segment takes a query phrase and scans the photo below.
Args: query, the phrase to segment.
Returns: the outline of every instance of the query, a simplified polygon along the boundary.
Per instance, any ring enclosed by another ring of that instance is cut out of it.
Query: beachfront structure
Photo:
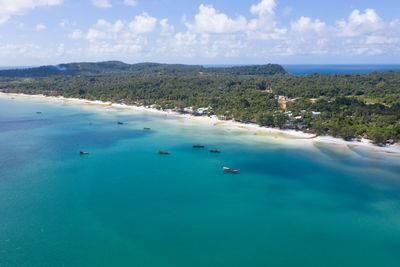
[[[197,109],[197,113],[198,115],[202,115],[207,111],[212,108],[210,107],[202,107]]]
[[[186,113],[192,113],[193,112],[193,108],[191,107],[185,107],[187,108],[183,108],[183,112]]]

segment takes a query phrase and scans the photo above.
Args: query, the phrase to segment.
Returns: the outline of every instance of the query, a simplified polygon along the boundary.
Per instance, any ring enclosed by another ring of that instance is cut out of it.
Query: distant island
[[[95,100],[109,101],[131,105],[137,105],[192,114],[198,116],[208,116],[215,115],[222,120],[232,120],[283,129],[295,129],[319,135],[329,135],[349,140],[367,138],[379,145],[394,144],[400,139],[400,72],[391,71],[367,74],[350,74],[336,75],[318,74],[295,76],[287,73],[282,66],[275,64],[229,67],[206,67],[195,65],[164,64],[152,63],[127,64],[116,61],[93,63],[74,63],[23,69],[7,70],[0,70],[0,92],[8,93],[41,94],[48,96],[59,96]]]
[[[107,61],[94,63],[86,62],[77,63],[61,64],[54,66],[45,66],[21,69],[10,69],[0,71],[0,77],[47,77],[61,75],[84,76],[97,75],[158,75],[162,74],[167,75],[196,75],[200,74],[211,75],[263,75],[286,74],[286,72],[282,66],[274,64],[233,67],[210,67],[208,68],[198,65],[167,64],[151,63],[128,64],[118,61]]]

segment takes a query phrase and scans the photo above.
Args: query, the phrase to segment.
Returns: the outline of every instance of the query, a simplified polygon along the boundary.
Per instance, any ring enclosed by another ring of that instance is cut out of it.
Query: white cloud
[[[174,31],[174,27],[173,26],[168,24],[168,19],[165,18],[165,19],[160,20],[159,23],[161,27],[161,33],[165,35],[166,34],[172,33]]]
[[[101,8],[108,8],[112,7],[112,6],[109,0],[92,0],[92,4],[96,7]]]
[[[64,29],[72,30],[76,25],[76,22],[75,21],[71,21],[67,19],[62,19],[59,23],[60,27]]]
[[[129,23],[129,27],[132,33],[135,34],[140,34],[152,32],[155,28],[157,23],[157,19],[149,15],[145,12],[140,15],[136,16],[135,16],[134,20],[133,20]]]
[[[307,17],[301,17],[299,20],[291,23],[291,30],[295,32],[303,35],[308,34],[324,34],[326,30],[327,27],[325,22],[320,21],[319,19],[315,19],[314,22],[311,18]]]
[[[250,11],[253,15],[257,15],[259,17],[256,19],[254,19],[250,21],[249,25],[249,29],[252,30],[269,31],[273,31],[276,25],[275,16],[275,9],[277,5],[275,1],[276,0],[262,0],[261,2],[256,5],[252,5],[250,9]]]
[[[64,0],[0,0],[0,24],[4,23],[9,20],[12,16],[19,15],[23,15],[32,9],[40,7],[61,5],[63,1]]]
[[[41,23],[39,24],[37,24],[36,27],[35,27],[37,31],[41,31],[46,29],[47,28],[46,25],[45,25]]]
[[[137,6],[138,4],[138,2],[134,0],[124,0],[124,2],[123,3],[128,6]]]
[[[79,39],[81,38],[83,34],[82,31],[78,30],[80,29],[75,29],[72,33],[68,35],[69,38],[74,39]]]
[[[275,14],[274,9],[275,9],[277,4],[276,4],[275,0],[262,0],[261,2],[256,5],[252,5],[250,9],[250,11],[252,14],[256,14],[260,16],[270,15],[274,15]]]
[[[259,0],[257,4],[249,5],[251,15],[246,18],[240,14],[232,18],[222,11],[216,10],[213,6],[201,4],[196,15],[190,19],[184,16],[181,22],[186,26],[186,31],[176,32],[174,26],[170,24],[168,18],[158,19],[144,12],[127,22],[119,20],[114,22],[100,20],[90,28],[86,35],[90,43],[88,50],[92,56],[107,55],[111,57],[118,57],[124,53],[135,56],[134,60],[141,58],[148,60],[164,60],[168,58],[173,61],[186,58],[204,60],[209,60],[237,58],[254,59],[288,56],[363,56],[373,56],[391,53],[400,55],[400,20],[389,22],[383,21],[373,9],[368,9],[362,12],[355,10],[346,19],[330,25],[320,19],[303,16],[296,18],[286,27],[282,25],[277,17],[277,0]],[[70,33],[69,38],[79,38],[83,34],[79,31]]]
[[[381,18],[379,17],[374,9],[366,9],[363,14],[358,10],[354,10],[350,15],[347,21],[343,19],[337,22],[339,35],[343,36],[354,37],[371,33],[384,28],[384,24]]]
[[[61,20],[60,25],[70,39],[81,39],[78,44],[73,42],[66,52],[64,43],[53,45],[47,44],[40,48],[33,45],[20,45],[0,46],[16,55],[32,59],[39,55],[47,59],[55,60],[69,56],[84,57],[89,60],[115,59],[137,61],[143,60],[172,61],[181,61],[218,62],[234,62],[239,58],[245,61],[279,59],[279,57],[300,56],[349,57],[365,58],[379,55],[400,57],[400,20],[386,21],[371,8],[364,11],[354,10],[346,18],[330,24],[313,17],[301,16],[293,18],[293,13],[288,18],[291,9],[277,9],[277,0],[258,0],[258,3],[247,6],[250,12],[248,16],[240,15],[230,16],[223,10],[217,10],[211,5],[200,4],[196,15],[188,18],[184,15],[181,22],[187,29],[180,31],[178,25],[172,25],[168,18],[156,18],[144,12],[129,19],[123,18],[112,21],[100,19],[88,29],[84,30],[68,20]],[[119,0],[100,1],[105,8],[115,4],[136,5],[137,1]],[[292,18],[288,26],[284,26],[280,20]],[[0,51],[0,59],[12,57]],[[45,28],[38,23],[35,29],[40,30]],[[47,1],[43,0],[38,2],[54,3],[60,0]],[[42,54],[40,49],[48,51],[48,55]],[[0,15],[5,13],[0,8]],[[19,2],[24,0],[13,0]]]
[[[117,20],[114,24],[107,21],[103,19],[99,19],[95,25],[91,28],[89,30],[86,37],[91,41],[93,41],[97,39],[116,39],[118,35],[117,34],[123,29],[124,25],[124,24],[121,20]]]
[[[399,41],[399,39],[397,38],[392,38],[385,36],[368,36],[366,39],[366,44],[392,44]]]
[[[237,17],[239,18],[233,19],[229,18],[226,14],[220,12],[213,8],[213,6],[206,6],[201,4],[199,8],[199,13],[195,15],[195,19],[193,23],[186,23],[188,30],[195,33],[205,33],[224,34],[238,32],[245,30],[247,26],[247,20],[242,16]]]
[[[188,47],[196,44],[197,43],[196,39],[196,35],[191,33],[178,33],[175,35],[176,45],[183,47]]]

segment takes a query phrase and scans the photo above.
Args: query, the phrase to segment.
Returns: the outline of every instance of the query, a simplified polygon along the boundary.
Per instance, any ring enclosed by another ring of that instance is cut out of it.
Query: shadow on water
[[[365,171],[360,171],[359,166],[365,165],[352,158],[347,158],[343,163],[350,169],[343,174],[343,168],[338,165],[335,158],[341,156],[335,153],[331,154],[334,158],[330,160],[325,159],[321,161],[315,159],[318,153],[312,155],[308,152],[292,149],[290,151],[280,150],[275,150],[268,152],[253,152],[253,155],[247,153],[239,159],[236,166],[243,172],[255,175],[259,177],[265,177],[265,183],[261,184],[265,189],[268,194],[272,194],[277,197],[290,195],[304,189],[323,193],[341,199],[330,208],[341,210],[352,210],[361,211],[366,213],[379,212],[371,206],[376,203],[382,201],[398,201],[400,198],[400,184],[398,180],[385,179],[384,177],[376,176],[373,172]],[[260,184],[245,180],[247,181],[235,181],[230,184],[238,190],[243,190],[244,188],[259,187]],[[308,203],[318,208],[319,203]],[[282,178],[292,182],[288,183],[282,182]],[[356,166],[353,170],[348,167],[353,165]],[[260,158],[266,159],[261,163]],[[331,161],[336,163],[331,165]],[[378,181],[381,186],[377,186]],[[324,204],[320,205],[325,208]]]
[[[46,119],[39,119],[27,117],[23,117],[25,118],[19,118],[11,120],[3,120],[5,119],[0,120],[0,133],[3,132],[13,131],[26,130],[34,129],[43,127],[48,125],[51,124],[50,120]]]

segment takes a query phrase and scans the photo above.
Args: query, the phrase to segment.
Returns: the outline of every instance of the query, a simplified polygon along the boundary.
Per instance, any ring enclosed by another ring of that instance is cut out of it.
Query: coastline
[[[310,145],[314,147],[322,143],[348,149],[352,151],[355,148],[366,149],[371,152],[389,154],[397,156],[400,156],[400,144],[382,147],[377,146],[371,143],[370,140],[364,139],[360,142],[356,141],[346,141],[342,139],[330,136],[317,136],[294,130],[285,130],[265,127],[254,124],[249,124],[232,121],[224,121],[220,120],[215,116],[210,117],[200,116],[194,116],[187,114],[183,114],[172,111],[167,111],[144,107],[142,106],[134,106],[109,102],[105,102],[98,100],[91,100],[72,98],[38,95],[34,95],[10,93],[6,93],[0,92],[0,96],[7,97],[27,98],[34,99],[52,101],[56,101],[81,105],[93,105],[105,108],[120,108],[136,112],[148,112],[161,115],[168,115],[183,119],[198,124],[202,124],[210,126],[216,126],[228,129],[232,129],[240,131],[247,131],[259,137],[263,137],[281,141],[291,145]]]

